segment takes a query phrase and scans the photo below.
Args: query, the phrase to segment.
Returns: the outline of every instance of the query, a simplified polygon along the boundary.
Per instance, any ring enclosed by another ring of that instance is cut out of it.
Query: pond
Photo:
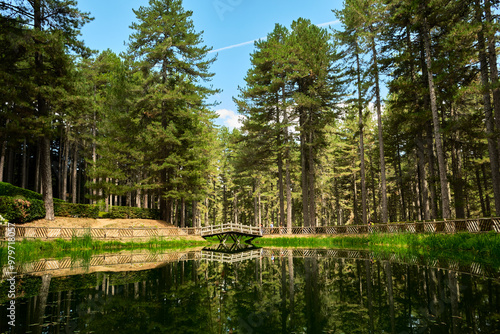
[[[73,261],[69,269],[61,269],[65,260],[40,265],[41,261],[24,266],[25,273],[16,278],[16,311],[15,328],[8,325],[8,285],[4,279],[1,285],[1,333],[289,333],[500,333],[500,280],[498,274],[484,268],[478,272],[476,266],[426,260],[424,265],[417,259],[400,259],[389,256],[379,256],[369,251],[346,250],[250,249],[238,252],[201,250],[180,253],[124,254],[99,255],[81,262]]]

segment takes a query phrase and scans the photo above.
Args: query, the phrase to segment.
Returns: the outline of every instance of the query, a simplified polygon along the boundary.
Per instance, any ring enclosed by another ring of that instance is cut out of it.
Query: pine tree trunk
[[[481,171],[482,169],[484,188],[485,196],[486,216],[491,216],[491,208],[490,197],[488,193],[488,180],[487,175],[486,168],[485,164],[481,164]]]
[[[36,155],[35,174],[35,191],[40,193],[42,192],[41,187],[41,180],[40,176],[41,164],[41,147],[40,143],[38,143],[36,151]]]
[[[26,188],[27,170],[27,155],[28,157],[27,150],[27,145],[26,138],[24,138],[22,146],[22,162],[21,181],[21,188]]]
[[[45,219],[51,221],[55,219],[53,203],[52,179],[51,166],[50,138],[46,137],[42,137],[40,141],[41,150],[41,171],[43,191],[43,198],[45,206],[46,214]]]
[[[286,177],[285,175],[286,181],[286,203],[287,207],[286,224],[288,233],[292,233],[292,196],[291,183],[290,166],[289,149],[287,146],[286,151],[286,173],[285,171]]]
[[[303,227],[309,227],[310,218],[309,213],[309,197],[308,192],[309,188],[308,183],[308,171],[309,165],[307,160],[306,145],[307,147],[306,138],[307,138],[304,127],[305,123],[305,113],[302,107],[300,110],[300,125],[302,129],[300,136],[301,163],[301,175],[302,195],[303,217]]]
[[[192,203],[192,207],[193,223],[192,223],[194,228],[197,228],[201,226],[199,226],[198,211],[198,201],[193,201]]]
[[[226,224],[227,222],[227,214],[228,210],[227,195],[226,184],[224,181],[223,190],[223,220],[222,224]]]
[[[315,140],[313,131],[311,129],[310,134],[310,138],[308,150],[309,157],[308,155],[309,168],[308,175],[309,179],[308,181],[309,191],[308,189],[309,195],[309,226],[313,227],[317,227],[316,211],[315,180],[315,153],[314,142]]]
[[[67,199],[68,178],[69,152],[70,145],[69,140],[66,139],[65,142],[64,154],[63,158],[62,183],[62,190],[61,199],[64,201],[68,200]]]
[[[481,180],[480,175],[479,168],[475,168],[476,184],[478,191],[481,206],[481,210],[483,217],[487,217],[487,216],[484,197],[482,188],[481,184]]]
[[[358,99],[357,103],[358,111],[359,136],[360,162],[361,186],[362,215],[362,224],[366,225],[368,223],[367,212],[367,196],[365,160],[364,136],[363,107],[361,85],[362,85],[361,78],[361,68],[358,47],[356,40],[356,52],[357,80]]]
[[[449,219],[451,215],[449,193],[449,189],[447,177],[447,168],[446,161],[442,144],[440,124],[438,112],[436,95],[435,91],[433,74],[432,69],[430,34],[427,18],[424,16],[423,23],[424,44],[426,57],[427,71],[431,107],[433,124],[433,129],[438,161],[440,183],[441,187],[442,217],[446,219]],[[425,10],[425,5],[423,2],[422,5],[423,13]]]
[[[483,30],[478,32],[478,48],[481,73],[481,81],[483,88],[483,99],[488,147],[490,162],[492,182],[495,205],[495,209],[497,216],[500,212],[500,171],[499,167],[500,165],[497,146],[497,141],[495,138],[495,122],[492,110],[492,107],[490,99],[489,87],[488,66],[486,56],[486,49]],[[482,23],[482,13],[479,0],[476,1],[476,18],[478,22]]]
[[[283,88],[283,105],[285,106],[283,112],[284,133],[285,149],[284,157],[285,161],[285,176],[286,198],[286,224],[288,233],[292,233],[292,194],[291,185],[290,162],[290,140],[288,127],[289,123],[288,111],[286,109],[286,97],[285,88]],[[259,194],[259,202],[260,200],[260,192]]]
[[[62,191],[62,172],[64,145],[63,137],[64,137],[62,129],[61,130],[59,135],[59,139],[57,140],[58,144],[57,154],[58,160],[58,168],[55,176],[57,181],[57,192],[56,197],[59,198],[63,198],[61,197]]]
[[[72,170],[72,186],[71,184],[72,192],[72,203],[76,204],[77,202],[77,181],[78,175],[77,176],[78,167],[77,169],[78,161],[77,163],[78,157],[77,143],[74,143],[73,148]]]
[[[142,207],[142,203],[141,199],[142,199],[141,189],[139,187],[136,191],[136,197],[135,202],[136,200],[136,206],[137,208],[141,208]]]
[[[495,119],[498,144],[498,150],[500,150],[500,94],[499,79],[497,59],[495,31],[492,26],[496,23],[493,20],[491,10],[491,0],[485,0],[485,15],[486,21],[489,25],[490,30],[488,34],[488,52],[490,68],[490,80],[493,87],[493,103]]]
[[[385,161],[384,147],[383,134],[382,119],[381,112],[381,102],[379,80],[378,59],[376,47],[374,39],[372,42],[372,52],[375,86],[376,107],[378,128],[379,144],[380,165],[381,175],[381,188],[382,220],[383,224],[388,222],[388,215],[387,192],[386,172]]]
[[[7,182],[13,184],[14,182],[14,167],[15,157],[14,150],[11,148],[9,148],[8,151],[8,156],[7,163],[8,161],[7,168]]]
[[[435,167],[434,145],[432,133],[432,126],[429,122],[428,126],[427,139],[428,157],[429,175],[430,185],[429,183],[430,197],[431,219],[437,219],[438,215],[437,198],[436,181],[435,183],[436,178]]]
[[[0,182],[4,182],[3,176],[4,174],[5,159],[6,153],[6,149],[7,141],[5,140],[0,143],[1,147],[0,148]]]
[[[238,193],[234,192],[233,207],[233,220],[234,224],[238,224],[238,205],[237,194]]]
[[[282,154],[283,153],[279,152],[277,161],[278,163],[278,180],[279,212],[279,226],[284,226],[285,222],[285,199],[284,194],[283,173],[283,163]]]
[[[261,194],[259,190],[258,197],[258,225],[256,226],[262,226],[262,209],[261,198]]]
[[[339,227],[341,224],[341,206],[340,201],[339,188],[337,179],[334,179],[334,184],[335,204],[335,208],[337,221],[336,223]],[[335,168],[334,167],[334,169],[333,171],[335,176],[336,172]]]
[[[281,113],[280,112],[280,108],[278,105],[276,108],[276,123],[278,127],[277,135],[278,157],[277,155],[278,175],[278,181],[279,203],[279,226],[284,226],[285,222],[285,203],[284,193],[283,170],[283,161],[282,144],[283,146],[282,139],[281,126],[282,126],[280,118]]]
[[[416,214],[418,220],[422,220],[422,214],[421,191],[420,193],[421,184],[419,175],[417,174],[416,179],[417,177],[417,182],[413,184],[415,196],[414,203],[414,210]]]
[[[185,199],[184,196],[181,200],[181,209],[180,226],[181,228],[185,228]]]
[[[456,218],[461,219],[465,219],[465,203],[464,184],[462,168],[462,149],[460,143],[460,131],[455,131],[452,136],[452,162],[453,182],[455,198],[454,198]],[[459,122],[459,116],[453,106],[451,109],[451,116],[455,122]]]
[[[421,203],[422,209],[424,216],[425,221],[431,219],[430,215],[429,200],[428,201],[429,193],[425,164],[425,154],[423,141],[422,134],[418,133],[416,140],[417,152],[417,156],[419,172],[420,180],[420,191],[422,200]]]
[[[397,164],[398,176],[398,180],[400,191],[400,195],[402,206],[402,212],[403,212],[402,216],[402,220],[405,221],[407,220],[407,211],[405,194],[403,182],[403,177],[401,163],[401,157],[400,146],[398,142],[397,147]]]
[[[354,220],[354,224],[358,224],[358,202],[357,198],[358,198],[357,192],[356,173],[355,168],[353,168],[352,180],[353,184],[353,210]]]
[[[96,128],[95,130],[96,125],[94,124],[92,131],[93,138],[92,149],[92,169],[95,169],[97,159],[95,138],[96,136]],[[92,188],[91,193],[91,204],[96,204],[96,198],[97,194],[96,189]],[[94,185],[97,183],[97,179],[95,177],[91,180]],[[94,112],[94,114],[94,122],[96,121],[95,119],[96,117]]]

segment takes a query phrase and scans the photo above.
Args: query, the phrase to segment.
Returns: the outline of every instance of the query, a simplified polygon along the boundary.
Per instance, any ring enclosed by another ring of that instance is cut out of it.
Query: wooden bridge
[[[206,239],[210,237],[216,236],[219,240],[219,242],[223,244],[230,238],[232,239],[235,244],[239,244],[243,238],[250,238],[245,241],[250,242],[254,239],[258,237],[262,237],[262,232],[260,228],[252,226],[239,224],[228,223],[215,226],[209,226],[201,228],[201,236]]]

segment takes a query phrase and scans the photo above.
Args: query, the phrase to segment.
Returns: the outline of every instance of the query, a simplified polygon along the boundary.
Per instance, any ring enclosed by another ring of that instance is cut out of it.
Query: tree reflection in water
[[[26,276],[18,280],[18,290],[16,328],[8,328],[5,307],[1,311],[1,333],[180,333],[432,333],[492,333],[500,331],[500,286],[498,278],[486,278],[425,266],[394,263],[382,260],[311,257],[293,258],[291,251],[270,257],[261,252],[257,258],[234,263],[197,260],[165,264],[155,269],[129,272],[101,273],[60,277],[42,276]]]

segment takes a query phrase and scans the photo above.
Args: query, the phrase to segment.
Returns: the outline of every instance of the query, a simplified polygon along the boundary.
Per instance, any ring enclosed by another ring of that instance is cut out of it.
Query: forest
[[[332,10],[332,17],[341,21],[341,30],[315,26],[309,19],[299,18],[287,26],[277,24],[264,40],[256,41],[243,87],[234,99],[244,120],[241,128],[231,129],[215,125],[215,105],[207,101],[219,90],[211,85],[210,65],[217,61],[193,24],[192,12],[184,10],[182,0],[150,0],[148,5],[134,10],[135,17],[126,53],[116,54],[110,50],[98,52],[89,49],[78,37],[81,27],[92,20],[91,13],[80,12],[75,1],[39,0],[0,1],[0,181],[42,193],[48,221],[54,219],[53,199],[95,205],[104,213],[115,205],[159,209],[163,220],[181,227],[231,222],[269,226],[317,226],[397,222],[495,216],[500,212],[500,90],[497,59],[498,0],[345,0],[342,10]]]

